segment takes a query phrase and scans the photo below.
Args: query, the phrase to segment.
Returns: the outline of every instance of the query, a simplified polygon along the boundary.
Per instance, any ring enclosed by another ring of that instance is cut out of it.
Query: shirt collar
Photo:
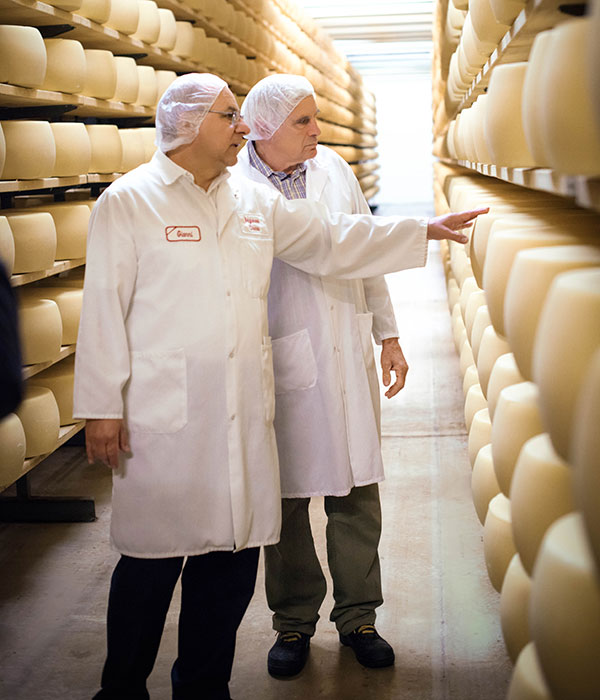
[[[274,171],[258,154],[254,145],[254,141],[248,141],[247,147],[248,149],[248,155],[250,164],[267,178],[276,177],[281,181],[285,180],[287,178],[293,180],[305,172],[307,167],[306,162],[302,162],[296,167],[292,173],[286,173],[282,171]]]
[[[160,150],[157,150],[154,155],[152,161],[162,179],[166,185],[170,185],[182,177],[188,179],[191,183],[195,185],[193,174],[176,163]],[[214,179],[206,192],[208,194],[223,181],[231,176],[227,169]]]

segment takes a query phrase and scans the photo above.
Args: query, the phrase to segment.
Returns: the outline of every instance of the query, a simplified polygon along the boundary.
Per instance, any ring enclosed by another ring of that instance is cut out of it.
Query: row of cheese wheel
[[[0,180],[37,179],[53,177],[65,177],[93,173],[126,172],[150,159],[155,149],[155,128],[151,127],[120,129],[115,124],[85,124],[78,122],[57,122],[18,120],[0,121]]]
[[[475,207],[485,196],[492,205],[492,222],[483,266],[474,260],[474,247],[442,246],[455,344],[460,353],[474,503],[484,529],[484,555],[491,582],[501,594],[501,626],[509,655],[516,664],[509,692],[509,700],[590,700],[600,695],[600,673],[596,663],[600,649],[600,501],[597,427],[600,415],[600,245],[586,234],[593,215],[573,209],[569,219],[566,206],[541,195],[533,209],[537,194],[530,192],[528,213],[518,213],[524,201],[515,187],[497,193],[479,177],[462,177],[442,166],[437,166],[438,192],[445,191],[452,207],[462,203]],[[552,217],[540,215],[548,207]],[[498,282],[505,281],[500,295]],[[581,232],[573,223],[580,220]]]
[[[471,108],[465,109],[450,123],[446,140],[447,153],[453,158],[510,167],[549,167],[566,174],[600,175],[600,112],[596,113],[591,99],[592,67],[588,60],[589,44],[597,41],[590,17],[566,22],[551,30],[537,33],[528,61],[499,65],[492,70],[487,94],[481,95]]]

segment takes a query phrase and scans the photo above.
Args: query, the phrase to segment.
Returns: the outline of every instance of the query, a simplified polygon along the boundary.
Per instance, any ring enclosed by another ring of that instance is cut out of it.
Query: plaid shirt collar
[[[274,184],[275,187],[287,195],[283,188],[286,180],[293,182],[301,177],[302,188],[305,190],[306,186],[306,171],[307,167],[305,162],[298,165],[292,173],[286,173],[282,171],[275,171],[267,164],[263,161],[257,153],[253,141],[248,141],[247,146],[250,165],[256,169]]]

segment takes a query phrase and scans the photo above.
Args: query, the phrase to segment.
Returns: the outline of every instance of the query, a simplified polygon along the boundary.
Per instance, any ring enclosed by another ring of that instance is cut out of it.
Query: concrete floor
[[[349,649],[340,647],[335,629],[328,620],[331,598],[326,600],[307,666],[297,678],[286,681],[273,680],[266,672],[266,654],[274,639],[264,595],[262,565],[254,598],[239,633],[231,690],[235,700],[323,699],[328,700],[503,700],[512,670],[502,642],[499,621],[499,596],[490,585],[484,565],[481,527],[472,506],[460,374],[452,340],[442,270],[436,246],[432,244],[428,268],[390,276],[389,282],[398,316],[402,345],[410,367],[407,386],[392,402],[383,399],[383,446],[387,479],[381,487],[384,521],[381,549],[385,603],[378,613],[378,629],[396,649],[396,665],[390,669],[368,670],[358,665]],[[94,497],[98,521],[84,524],[0,524],[0,697],[10,700],[89,700],[97,689],[104,655],[105,610],[110,574],[118,556],[107,546],[110,511],[110,476],[107,468],[86,466],[81,448],[67,446],[33,470],[30,481],[35,494]],[[172,605],[155,669],[148,681],[152,700],[170,700],[169,671],[175,654],[178,599]],[[314,529],[322,556],[324,549],[322,502],[312,503]]]

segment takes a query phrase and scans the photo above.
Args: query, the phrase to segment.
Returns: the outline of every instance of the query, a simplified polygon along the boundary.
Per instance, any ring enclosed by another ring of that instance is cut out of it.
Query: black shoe
[[[310,643],[310,636],[306,634],[298,632],[280,632],[275,643],[268,653],[268,671],[271,676],[293,676],[298,674],[303,668],[306,662],[308,656]]]
[[[395,657],[393,649],[377,632],[373,624],[363,624],[358,627],[348,635],[339,635],[341,643],[352,648],[358,661],[364,666],[371,668],[377,668],[386,667],[394,664]]]

